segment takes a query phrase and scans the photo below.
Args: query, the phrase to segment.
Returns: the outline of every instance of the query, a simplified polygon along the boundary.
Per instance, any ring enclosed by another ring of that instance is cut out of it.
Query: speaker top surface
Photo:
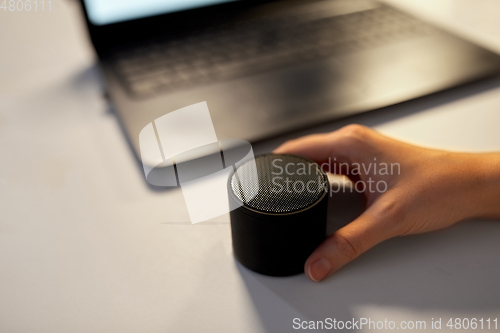
[[[280,214],[295,213],[313,206],[326,195],[328,180],[327,176],[316,163],[311,160],[299,156],[284,154],[266,154],[258,156],[253,160],[247,161],[238,167],[230,179],[230,189],[241,206],[254,211],[267,214]]]

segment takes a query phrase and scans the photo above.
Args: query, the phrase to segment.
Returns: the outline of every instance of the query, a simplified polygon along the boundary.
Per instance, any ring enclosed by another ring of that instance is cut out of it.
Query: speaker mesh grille
[[[292,155],[285,155],[268,154],[255,157],[255,168],[252,160],[245,163],[238,167],[231,179],[230,184],[232,191],[244,206],[257,211],[269,213],[289,213],[299,211],[312,205],[322,198],[328,181],[325,173],[321,171],[317,164],[307,159]]]

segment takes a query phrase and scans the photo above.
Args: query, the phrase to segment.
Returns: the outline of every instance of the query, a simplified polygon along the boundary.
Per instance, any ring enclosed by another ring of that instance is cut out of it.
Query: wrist
[[[500,154],[496,153],[483,153],[479,154],[467,154],[466,159],[468,160],[466,173],[466,188],[464,188],[465,200],[464,207],[467,207],[467,218],[471,219],[473,218],[500,219]]]

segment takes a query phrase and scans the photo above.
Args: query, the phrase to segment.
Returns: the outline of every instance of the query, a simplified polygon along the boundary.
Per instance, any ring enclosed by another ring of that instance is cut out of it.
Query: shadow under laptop
[[[362,124],[371,127],[401,118],[481,93],[489,91],[500,87],[500,77],[494,77],[488,79],[464,85],[402,103],[369,112],[348,117],[296,131],[273,138],[253,143],[253,148],[256,155],[270,152],[282,143],[291,139],[314,133],[330,132],[352,123]],[[149,183],[144,176],[143,164],[140,159],[134,152],[132,143],[125,129],[124,124],[118,115],[103,86],[103,81],[95,64],[75,73],[69,80],[69,94],[77,99],[88,99],[90,94],[95,94],[96,86],[100,89],[104,89],[102,96],[107,99],[106,113],[115,115],[121,131],[130,151],[134,158],[137,168],[149,189],[159,192],[168,191],[178,187],[156,186]]]
[[[153,185],[155,184],[150,182],[149,183],[144,171],[144,166],[139,156],[134,153],[133,145],[131,139],[127,133],[124,124],[121,119],[118,115],[116,111],[115,106],[108,100],[108,104],[107,112],[114,115],[116,119],[124,138],[136,164],[138,172],[140,173],[145,185],[152,191],[157,192],[164,192],[173,190],[179,188],[176,186],[169,186]],[[151,175],[151,178],[156,179],[165,178],[169,178],[172,173],[176,174],[172,166],[168,167],[155,169]],[[108,95],[104,94],[105,98]]]
[[[484,318],[486,313],[493,315],[500,309],[500,290],[497,278],[500,272],[500,257],[495,249],[500,235],[500,224],[483,221],[461,223],[447,230],[426,234],[396,238],[380,244],[320,283],[311,282],[304,274],[282,278],[260,275],[249,270],[236,261],[236,265],[263,326],[268,332],[284,332],[293,331],[293,319],[323,321],[328,318],[346,321],[363,317],[378,320],[426,320],[430,330],[431,318],[445,314],[452,316],[477,314]],[[337,228],[350,222],[360,214],[364,205],[362,194],[339,193],[330,198],[328,228]]]

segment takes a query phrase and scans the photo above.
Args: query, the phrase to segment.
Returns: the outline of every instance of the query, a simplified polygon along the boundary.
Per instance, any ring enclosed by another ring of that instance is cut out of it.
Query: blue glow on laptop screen
[[[201,7],[211,5],[235,1],[238,0],[84,0],[86,7],[89,19],[94,25],[103,25],[140,18]]]

